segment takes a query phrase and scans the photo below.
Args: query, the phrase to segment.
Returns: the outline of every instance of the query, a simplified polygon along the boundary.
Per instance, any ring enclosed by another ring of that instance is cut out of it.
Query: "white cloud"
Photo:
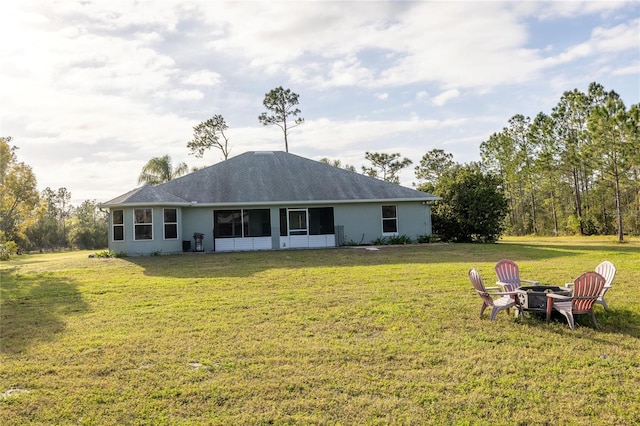
[[[555,66],[566,63],[589,57],[594,57],[599,54],[612,55],[623,51],[638,50],[638,28],[640,28],[640,19],[636,19],[627,23],[618,25],[611,28],[596,27],[593,31],[589,40],[571,47],[557,56],[548,58],[544,60],[545,65],[550,66]]]
[[[187,85],[210,86],[214,86],[219,84],[222,79],[219,73],[207,70],[199,70],[194,72],[190,72],[182,79],[182,83]]]
[[[280,84],[302,92],[301,105],[307,123],[291,131],[292,152],[314,158],[332,157],[354,165],[362,164],[364,151],[398,151],[416,161],[428,150],[438,147],[452,151],[458,161],[471,161],[482,138],[503,126],[511,115],[551,105],[563,91],[600,78],[626,82],[631,104],[637,102],[639,20],[635,9],[610,2],[523,2],[225,2],[165,0],[153,3],[124,0],[82,2],[63,0],[26,0],[0,3],[0,39],[8,42],[0,44],[0,134],[11,135],[44,186],[65,186],[77,197],[107,199],[133,187],[141,166],[152,156],[170,154],[175,162],[204,165],[219,160],[214,151],[201,161],[187,155],[186,144],[196,123],[213,113],[222,113],[229,122],[233,156],[247,150],[284,149],[281,130],[257,124],[264,92]],[[544,46],[533,36],[539,19],[573,21],[575,15],[588,14],[591,35],[558,52],[551,46],[567,44],[545,34]],[[463,94],[469,102],[450,102]]]
[[[640,75],[640,62],[636,61],[635,62],[625,67],[616,67],[611,70],[612,75],[629,75],[636,76]]]
[[[550,20],[571,17],[576,17],[584,15],[598,14],[609,15],[629,3],[624,1],[617,1],[613,0],[601,1],[586,0],[586,1],[569,0],[553,1],[538,2],[534,1],[522,2],[513,2],[513,8],[520,14],[528,16],[534,16],[540,20]]]
[[[441,93],[433,98],[432,102],[434,106],[438,106],[438,107],[442,106],[449,101],[456,98],[460,96],[460,91],[456,89],[451,89]]]
[[[204,98],[204,93],[198,90],[193,89],[187,90],[174,89],[164,92],[159,92],[154,95],[156,97],[173,99],[179,101],[190,101],[199,100]]]

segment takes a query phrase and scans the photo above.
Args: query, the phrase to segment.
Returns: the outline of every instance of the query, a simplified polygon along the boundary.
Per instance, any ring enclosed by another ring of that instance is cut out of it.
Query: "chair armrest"
[[[571,300],[572,298],[571,296],[567,296],[554,293],[547,293],[547,298],[550,298],[562,300]]]
[[[522,279],[519,281],[529,283],[536,286],[540,285],[540,283],[539,281],[531,280]]]
[[[493,292],[489,293],[490,295],[499,296],[503,296],[507,295],[512,296],[512,295],[516,295],[519,293],[516,291],[512,291],[508,292]]]
[[[490,290],[494,290],[499,289],[496,287],[492,287],[488,288],[485,288],[485,291],[483,292],[473,288],[471,289],[482,295],[494,296],[517,295],[517,291],[506,292],[500,291],[488,291]]]
[[[572,282],[570,283],[566,283],[564,286],[568,288],[569,288],[573,287],[574,283]]]
[[[500,281],[497,281],[496,284],[500,287],[502,291],[505,291],[505,289],[510,288],[514,289],[518,287],[519,287],[519,285],[512,283],[508,283]]]

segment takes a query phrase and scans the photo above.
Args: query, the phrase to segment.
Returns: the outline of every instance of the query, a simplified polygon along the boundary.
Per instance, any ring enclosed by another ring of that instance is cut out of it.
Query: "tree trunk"
[[[558,236],[559,232],[558,227],[558,220],[555,202],[555,194],[553,190],[552,190],[550,195],[551,195],[552,214],[554,226],[554,236]]]
[[[616,206],[618,222],[618,242],[623,243],[623,220],[621,202],[620,185],[619,180],[620,178],[617,171],[617,167],[614,166],[615,195],[616,202]]]
[[[572,171],[573,178],[574,182],[575,195],[576,213],[579,224],[580,236],[584,235],[584,230],[582,216],[582,208],[581,201],[580,186],[578,172],[577,168],[574,167]]]
[[[536,202],[534,189],[533,188],[531,192],[532,212],[532,221],[533,231],[534,235],[538,235],[538,232],[536,220]]]

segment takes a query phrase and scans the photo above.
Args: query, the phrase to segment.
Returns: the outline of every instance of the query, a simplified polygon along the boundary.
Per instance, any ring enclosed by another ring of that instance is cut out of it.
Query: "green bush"
[[[403,235],[392,236],[388,238],[388,244],[395,245],[403,245],[412,244],[413,240],[408,236],[403,234]]]
[[[417,238],[417,242],[421,244],[428,243],[438,242],[439,241],[439,237],[437,235],[433,234],[424,234],[426,235],[421,235]]]
[[[11,256],[16,254],[18,250],[18,248],[17,244],[13,241],[8,241],[0,245],[0,261],[9,261]]]
[[[388,239],[389,238],[383,237],[379,237],[372,241],[372,245],[387,245],[389,244]]]

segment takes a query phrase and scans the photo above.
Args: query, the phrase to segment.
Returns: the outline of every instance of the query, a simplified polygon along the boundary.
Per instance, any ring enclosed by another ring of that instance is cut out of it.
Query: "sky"
[[[327,158],[362,168],[365,152],[399,153],[414,162],[400,174],[402,184],[410,187],[415,182],[414,169],[424,154],[436,148],[452,154],[457,163],[480,161],[479,146],[494,133],[502,130],[516,113],[533,118],[540,112],[550,114],[564,92],[575,89],[585,92],[592,81],[618,93],[627,107],[640,101],[640,1],[472,2],[351,1],[231,2],[179,0],[9,0],[0,2],[0,136],[12,136],[19,160],[32,167],[40,189],[66,187],[76,205],[87,199],[105,202],[139,186],[137,180],[144,164],[152,158],[169,154],[174,165],[184,161],[190,167],[202,167],[223,161],[219,150],[209,150],[201,159],[189,154],[186,144],[193,137],[193,127],[219,113],[226,120],[232,157],[247,151],[284,151],[282,129],[259,123],[265,94],[280,85],[299,95],[299,108],[305,123],[289,131],[289,153],[313,159]]]

